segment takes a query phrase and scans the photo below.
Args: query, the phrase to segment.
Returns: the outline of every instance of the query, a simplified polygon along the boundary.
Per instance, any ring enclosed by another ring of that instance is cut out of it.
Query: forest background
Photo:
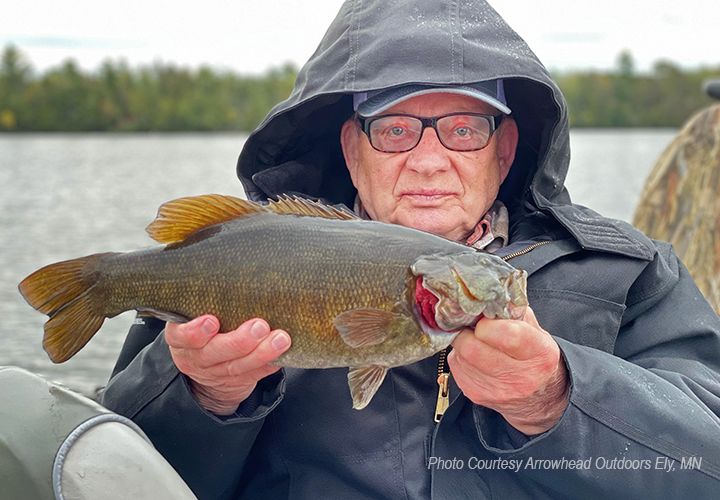
[[[16,47],[6,46],[0,60],[0,132],[89,131],[252,131],[274,105],[286,98],[292,90],[297,70],[291,63],[257,76],[218,71],[208,67],[193,69],[162,63],[134,68],[121,61],[106,61],[97,72],[83,72],[71,58],[59,66],[37,75],[31,64]],[[700,90],[706,80],[720,77],[720,66],[685,69],[670,61],[657,61],[650,72],[637,72],[630,52],[622,52],[617,59],[616,67],[612,71],[552,72],[568,101],[570,127],[679,127],[695,112],[714,102]]]

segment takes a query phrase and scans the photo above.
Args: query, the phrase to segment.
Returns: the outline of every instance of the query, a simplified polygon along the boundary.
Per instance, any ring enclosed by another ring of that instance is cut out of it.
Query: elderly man
[[[261,201],[286,193],[352,206],[361,217],[412,227],[494,253],[528,272],[530,308],[523,321],[483,319],[456,337],[451,351],[392,371],[372,402],[362,412],[349,409],[345,370],[280,370],[267,364],[290,347],[291,337],[258,317],[225,334],[218,334],[218,320],[208,315],[179,326],[141,317],[129,336],[102,403],[136,420],[200,498],[582,498],[712,498],[720,482],[720,323],[668,245],[652,242],[629,226],[572,204],[562,183],[569,163],[567,115],[561,92],[527,46],[484,1],[456,2],[430,1],[347,1],[310,61],[302,69],[291,97],[274,109],[245,145],[237,169],[250,199]]]

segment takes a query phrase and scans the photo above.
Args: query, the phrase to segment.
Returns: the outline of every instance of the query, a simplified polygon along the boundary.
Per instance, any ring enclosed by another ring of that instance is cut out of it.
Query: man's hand
[[[551,336],[539,326],[532,310],[528,308],[524,319],[520,321],[482,318],[476,325],[474,332],[470,329],[463,330],[453,342],[453,349],[447,359],[453,375],[459,387],[471,401],[499,412],[515,428],[527,435],[539,434],[550,429],[559,421],[566,406],[569,387],[568,375],[557,344]]]
[[[290,347],[291,340],[288,334],[281,330],[271,331],[266,321],[257,318],[246,321],[235,330],[224,334],[219,334],[219,321],[213,316],[205,315],[184,324],[168,323],[165,330],[165,338],[168,345],[174,362],[179,370],[189,377],[191,390],[199,403],[209,411],[218,415],[230,415],[237,409],[238,405],[250,395],[259,380],[279,370],[279,367],[267,365]]]

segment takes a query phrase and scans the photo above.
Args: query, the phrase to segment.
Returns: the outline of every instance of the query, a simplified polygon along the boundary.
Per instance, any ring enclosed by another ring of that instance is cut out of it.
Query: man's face
[[[462,243],[493,203],[513,161],[518,138],[516,124],[511,120],[504,120],[484,149],[470,152],[459,152],[448,150],[441,144],[433,128],[426,128],[419,144],[412,150],[401,153],[384,153],[374,149],[355,121],[348,121],[343,126],[341,140],[346,161],[351,177],[366,210],[373,220],[401,225],[429,232]],[[466,112],[496,115],[501,113],[490,105],[468,96],[446,93],[435,93],[413,97],[390,108],[382,115],[399,113],[431,117],[457,112]]]

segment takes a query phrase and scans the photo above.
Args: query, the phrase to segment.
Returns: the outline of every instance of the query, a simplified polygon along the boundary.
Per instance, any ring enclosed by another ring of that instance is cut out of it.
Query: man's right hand
[[[268,324],[265,320],[257,318],[246,321],[235,330],[224,334],[219,334],[219,321],[214,316],[204,315],[184,324],[167,323],[165,337],[175,364],[179,370],[189,378],[190,388],[199,403],[210,412],[219,415],[231,415],[251,393],[259,380],[279,370],[279,368],[268,364],[289,348],[291,341],[287,332],[280,330],[271,331]]]

